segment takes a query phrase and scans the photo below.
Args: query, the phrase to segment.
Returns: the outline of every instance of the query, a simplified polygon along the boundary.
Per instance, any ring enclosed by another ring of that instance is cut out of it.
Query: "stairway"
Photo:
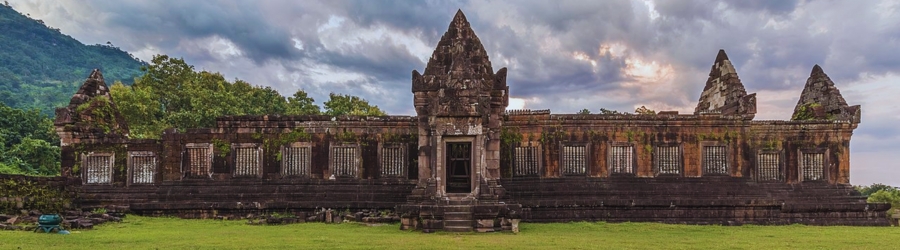
[[[448,232],[469,232],[473,231],[474,225],[472,201],[468,200],[457,201],[451,200],[446,206],[442,206],[444,212],[443,229]]]

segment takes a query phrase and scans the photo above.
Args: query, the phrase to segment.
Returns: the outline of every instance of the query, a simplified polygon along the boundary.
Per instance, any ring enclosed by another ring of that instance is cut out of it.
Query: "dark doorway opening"
[[[447,158],[446,171],[446,180],[447,178],[446,189],[446,193],[471,193],[471,142],[453,142],[446,144],[446,154]]]

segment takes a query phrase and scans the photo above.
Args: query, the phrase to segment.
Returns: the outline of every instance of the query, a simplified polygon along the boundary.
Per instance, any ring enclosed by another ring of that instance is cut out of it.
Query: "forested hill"
[[[0,5],[0,101],[11,107],[27,109],[38,108],[45,114],[52,115],[55,107],[65,106],[71,96],[94,68],[101,69],[107,82],[112,83],[118,80],[130,85],[134,78],[143,74],[139,68],[145,64],[111,44],[86,45],[67,35],[61,33],[59,29],[48,27],[40,20],[34,20],[6,5]]]

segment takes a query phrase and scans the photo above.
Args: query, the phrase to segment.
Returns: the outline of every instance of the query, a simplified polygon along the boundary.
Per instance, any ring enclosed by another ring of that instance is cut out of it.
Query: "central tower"
[[[464,14],[458,11],[432,54],[423,74],[413,69],[412,76],[412,91],[414,95],[414,104],[418,117],[418,136],[419,148],[418,165],[419,181],[409,200],[409,204],[403,207],[407,212],[407,223],[403,226],[420,227],[426,231],[439,229],[466,231],[466,216],[461,215],[466,209],[459,206],[468,206],[472,209],[468,219],[468,230],[472,230],[472,226],[481,231],[499,226],[498,216],[509,209],[499,201],[504,192],[498,181],[500,177],[500,131],[503,113],[508,105],[508,87],[506,83],[506,67],[494,73],[484,47],[472,29]],[[489,210],[490,214],[483,214],[479,212],[482,207]],[[459,218],[449,218],[459,214]]]

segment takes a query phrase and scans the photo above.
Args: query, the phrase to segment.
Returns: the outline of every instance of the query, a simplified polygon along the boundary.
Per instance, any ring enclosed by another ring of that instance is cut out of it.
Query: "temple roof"
[[[417,96],[414,101],[418,115],[424,114],[446,116],[482,116],[491,113],[501,113],[508,104],[508,87],[506,83],[506,69],[504,68],[494,73],[489,57],[483,45],[471,27],[461,9],[455,14],[446,31],[438,43],[422,75],[414,69],[412,73],[412,92]]]
[[[735,69],[724,50],[719,51],[709,73],[709,77],[701,94],[695,113],[704,113],[708,112],[719,113],[741,113],[750,111],[741,107],[740,103],[747,93],[737,74]]]
[[[856,121],[858,117],[858,106],[849,106],[833,82],[819,65],[815,65],[812,69],[809,77],[805,85],[794,111],[792,118],[794,120],[819,119],[838,119],[842,120],[849,119]]]
[[[444,34],[435,49],[425,69],[424,75],[453,75],[453,78],[461,78],[480,77],[483,75],[493,75],[492,67],[487,54],[480,40],[472,29],[463,12],[459,10],[449,25],[448,29]]]

